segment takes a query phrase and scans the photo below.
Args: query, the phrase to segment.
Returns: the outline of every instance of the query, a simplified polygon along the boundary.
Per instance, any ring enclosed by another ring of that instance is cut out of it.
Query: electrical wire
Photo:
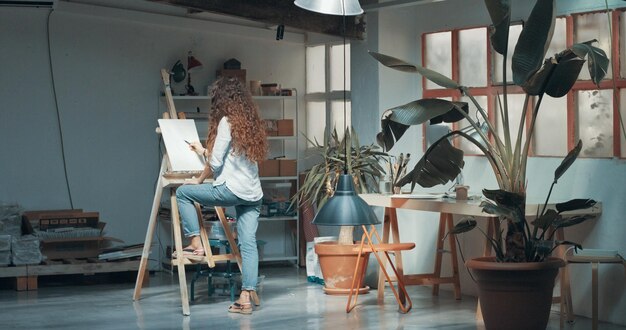
[[[46,27],[47,42],[48,58],[50,71],[52,90],[53,94],[56,113],[61,150],[64,174],[65,181],[71,209],[74,209],[73,199],[69,182],[67,168],[67,163],[65,155],[65,150],[63,132],[59,107],[57,94],[55,81],[53,64],[51,51],[50,32],[50,18],[55,9],[51,9],[47,16]]]

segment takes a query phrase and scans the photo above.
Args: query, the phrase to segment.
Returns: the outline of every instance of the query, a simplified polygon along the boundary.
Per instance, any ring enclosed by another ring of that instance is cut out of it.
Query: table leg
[[[443,248],[446,224],[447,215],[445,213],[441,213],[440,216],[439,226],[437,238],[436,243],[436,255],[433,276],[435,278],[440,278],[441,276]],[[432,293],[433,296],[437,296],[439,292],[439,284],[433,284]]]
[[[180,290],[183,315],[190,315],[189,302],[187,290],[185,267],[184,262],[185,258],[183,254],[182,238],[180,220],[175,193],[172,193],[170,198],[171,208],[172,228],[173,226],[176,255],[177,253],[176,263],[179,281],[179,286]]]
[[[389,243],[390,222],[391,214],[393,214],[395,219],[397,217],[395,208],[390,208],[386,207],[384,212],[383,229],[383,234],[382,243]],[[382,303],[384,299],[385,277],[382,271],[379,271],[377,291],[377,298],[379,303]],[[383,259],[382,264],[380,264],[381,269],[384,269],[386,266],[386,259]]]
[[[492,246],[490,240],[490,238],[495,239],[494,226],[494,221],[499,221],[498,218],[494,217],[488,217],[487,220],[487,224],[485,240],[484,248],[483,253],[483,257],[491,256],[492,252]]]
[[[392,237],[394,243],[400,243],[398,224],[397,217],[397,212],[390,212],[390,222]],[[403,265],[401,251],[397,250],[399,251],[394,251],[395,265],[396,270],[398,278],[398,281],[402,280],[403,283],[404,281]],[[400,300],[403,305],[406,303],[404,292],[400,289],[399,294]]]
[[[461,299],[460,279],[459,274],[458,261],[456,243],[456,235],[450,234],[448,236],[451,254],[452,273],[455,297],[456,301]],[[454,226],[452,214],[446,214],[447,231],[451,231]]]
[[[598,268],[599,262],[591,262],[592,270],[592,330],[598,330]]]

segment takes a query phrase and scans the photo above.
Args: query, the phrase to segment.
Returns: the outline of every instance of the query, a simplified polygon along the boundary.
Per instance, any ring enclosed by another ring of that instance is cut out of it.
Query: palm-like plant
[[[511,12],[510,0],[484,0],[492,21],[490,28],[490,41],[493,49],[503,56],[504,85],[499,99],[504,139],[497,134],[494,123],[490,122],[486,112],[471,94],[468,88],[447,77],[432,70],[389,56],[373,52],[369,53],[383,65],[400,71],[420,74],[442,87],[456,89],[469,98],[488,127],[485,131],[481,128],[481,124],[468,115],[468,102],[454,102],[438,99],[421,99],[387,110],[381,120],[382,131],[377,136],[378,143],[389,150],[411,125],[421,124],[429,120],[433,123],[458,121],[465,118],[479,135],[478,139],[460,130],[452,131],[431,145],[411,172],[397,183],[401,186],[410,183],[413,189],[416,183],[426,187],[447,183],[457,177],[464,165],[463,151],[454,147],[448,140],[452,137],[465,138],[480,149],[493,169],[500,190],[486,193],[486,197],[495,201],[494,207],[486,205],[486,211],[499,215],[507,220],[506,249],[501,249],[500,261],[529,261],[534,258],[533,246],[537,235],[530,235],[530,227],[523,216],[526,187],[526,169],[529,149],[539,109],[544,95],[559,97],[566,95],[576,81],[586,59],[592,80],[597,85],[606,74],[609,61],[604,51],[594,46],[595,40],[576,44],[550,58],[544,60],[553,33],[555,18],[555,0],[538,0],[523,27],[512,57],[513,82],[522,88],[526,95],[515,140],[511,136],[507,90],[507,50]],[[555,174],[554,184],[576,158],[580,149],[580,144],[568,156]],[[524,136],[524,127],[528,109],[527,105],[533,96],[538,98],[532,110],[530,124]],[[547,227],[554,225],[554,217]],[[546,212],[545,208],[539,218]]]
[[[335,129],[329,137],[325,136],[324,143],[320,145],[317,140],[313,141],[306,139],[314,145],[315,154],[323,157],[323,162],[315,165],[307,172],[303,183],[292,201],[298,200],[302,203],[313,203],[319,210],[334,193],[338,178],[344,171],[352,176],[356,192],[360,193],[375,192],[378,188],[378,180],[386,173],[381,165],[381,160],[386,160],[387,154],[374,144],[366,145],[360,145],[358,135],[354,132],[346,129],[344,137],[340,139]],[[340,231],[338,244],[353,244],[353,226],[343,226]],[[346,152],[349,148],[350,155],[346,158]]]

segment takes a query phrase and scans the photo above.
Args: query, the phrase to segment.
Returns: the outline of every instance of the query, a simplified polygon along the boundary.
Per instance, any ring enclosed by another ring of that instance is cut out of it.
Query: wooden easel
[[[189,303],[185,270],[185,265],[193,263],[206,263],[211,268],[215,267],[215,262],[219,261],[236,260],[241,271],[241,259],[239,251],[227,221],[222,207],[214,207],[222,225],[231,248],[231,254],[216,255],[212,254],[207,233],[203,225],[201,210],[199,204],[195,204],[200,226],[200,237],[206,256],[184,256],[183,251],[180,219],[179,215],[175,192],[175,188],[185,183],[194,173],[184,174],[174,174],[169,172],[170,166],[166,153],[162,160],[157,183],[140,263],[133,296],[133,300],[139,300],[146,270],[159,209],[162,195],[164,189],[170,188],[171,218],[177,257],[172,259],[172,266],[178,267],[178,273],[183,315],[190,315]],[[162,116],[166,119],[172,118],[185,119],[184,113],[176,113],[170,86],[170,75],[165,69],[161,69],[161,74],[165,87],[165,94],[168,111]]]

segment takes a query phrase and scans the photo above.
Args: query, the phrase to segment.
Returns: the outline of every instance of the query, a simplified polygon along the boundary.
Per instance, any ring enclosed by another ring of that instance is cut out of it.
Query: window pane
[[[318,144],[324,144],[324,132],[326,124],[326,109],[325,102],[307,102],[306,107],[306,135],[309,140],[314,141],[317,139]],[[307,140],[307,148],[315,146]]]
[[[482,151],[475,145],[464,138],[459,138],[459,146],[466,154],[475,155],[483,155]],[[480,118],[481,125],[484,121],[482,117],[469,97],[464,96],[461,99],[462,102],[467,102],[469,106],[470,111],[469,112],[470,117],[474,120],[474,122],[478,123],[478,118]],[[487,111],[488,100],[487,96],[474,96],[477,102],[486,113]],[[480,142],[484,142],[480,136],[473,128],[471,129],[467,128],[470,130],[463,130],[473,138]],[[466,119],[457,122],[457,129],[463,129],[470,126],[470,122]]]
[[[343,45],[335,45],[330,47],[330,74],[330,87],[331,91],[344,90],[350,90],[350,45],[346,43],[345,50],[345,67],[348,69],[344,71],[344,49]],[[346,80],[345,83],[345,89],[343,78],[345,73]]]
[[[535,124],[535,128],[533,140],[533,149],[535,155],[550,156],[563,156],[567,155],[567,97],[555,98],[544,95]]]
[[[324,44],[319,46],[309,47],[306,48],[306,93],[316,93],[325,91],[325,48]]]
[[[619,124],[620,146],[620,155],[622,158],[626,158],[626,138],[625,134],[623,134],[624,127],[622,127],[622,123],[617,123]],[[620,112],[622,121],[626,120],[626,89],[620,89]],[[619,121],[619,117],[617,120]]]
[[[508,82],[512,82],[511,60],[514,50],[516,44],[522,29],[521,25],[517,24],[510,27],[509,36],[509,40],[507,49],[507,64],[506,73]],[[503,81],[503,73],[502,69],[503,57],[502,55],[492,50],[494,60],[493,61],[493,69],[492,71],[494,76],[492,78],[494,82],[501,84]]]
[[[474,87],[481,87],[487,85],[487,58],[486,54],[487,46],[487,35],[486,28],[476,28],[478,29],[461,30],[459,33],[459,80],[462,85]]]
[[[545,57],[548,58],[554,57],[555,54],[559,53],[567,48],[566,41],[566,18],[557,18],[555,22],[554,32],[549,48],[546,53]]]
[[[525,99],[525,94],[508,94],[508,108],[509,128],[512,147],[514,149],[516,141]],[[496,128],[498,131],[498,135],[506,145],[504,137],[504,127],[500,113],[500,105],[496,98],[496,117],[497,123]],[[526,129],[526,125],[523,126],[522,146],[525,141]],[[501,103],[505,103],[503,99]],[[528,124],[526,120],[524,124]],[[501,100],[502,96],[500,96]]]
[[[430,147],[433,143],[440,139],[443,136],[453,130],[453,123],[442,123],[431,125],[428,121],[423,124],[424,130],[424,134],[426,142],[426,149]],[[439,99],[450,101],[453,100],[449,97],[440,97]]]
[[[604,50],[606,54],[610,54],[610,36],[608,16],[604,13],[594,13],[590,14],[578,15],[574,17],[575,22],[574,25],[574,39],[576,43],[584,42],[595,39],[599,42],[593,45]],[[586,80],[590,80],[589,72],[586,64],[579,75],[579,79]],[[605,78],[611,78],[612,76],[611,71],[609,69]]]
[[[425,66],[430,69],[442,74],[448,77],[452,77],[452,63],[451,40],[451,32],[446,32],[425,34],[425,43],[426,53]],[[439,88],[443,88],[428,80],[426,80],[426,88],[430,89]]]
[[[347,126],[344,122],[344,101],[331,101],[331,108],[330,129],[335,129],[336,128],[339,138],[342,139],[344,135],[345,128],[351,125],[351,102],[346,100],[346,114]]]
[[[584,157],[613,157],[613,111],[612,90],[591,90],[589,91],[580,91],[577,93],[578,131],[578,136],[582,141],[583,147],[580,155]]]

